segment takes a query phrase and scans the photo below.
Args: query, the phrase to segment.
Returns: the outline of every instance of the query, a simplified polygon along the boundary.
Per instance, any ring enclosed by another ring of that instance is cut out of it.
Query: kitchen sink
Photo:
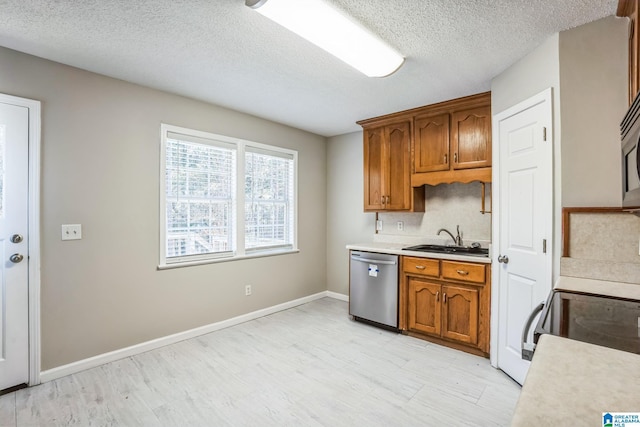
[[[424,244],[402,248],[406,250],[424,252],[439,253],[463,255],[469,256],[486,257],[490,256],[488,248],[484,248],[471,246],[459,246],[443,245]]]

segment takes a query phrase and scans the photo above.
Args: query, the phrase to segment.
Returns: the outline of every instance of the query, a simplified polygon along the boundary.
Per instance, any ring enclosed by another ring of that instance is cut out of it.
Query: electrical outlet
[[[250,296],[252,293],[252,289],[251,285],[246,285],[245,288],[245,296]]]
[[[383,229],[383,221],[381,220],[377,220],[376,223],[376,231],[382,231]]]
[[[404,230],[404,226],[403,221],[398,221],[397,224],[397,229],[398,231],[402,231]]]
[[[61,227],[61,240],[77,240],[82,239],[82,229],[81,224],[63,224]]]

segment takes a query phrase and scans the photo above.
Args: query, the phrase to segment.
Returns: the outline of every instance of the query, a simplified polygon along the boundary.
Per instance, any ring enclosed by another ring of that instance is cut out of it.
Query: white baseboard
[[[349,296],[347,295],[334,292],[330,291],[326,291],[326,296],[335,299],[337,299],[342,301],[349,302]]]
[[[269,307],[222,321],[170,335],[88,358],[40,372],[40,382],[46,382],[121,359],[139,354],[188,339],[233,326],[307,303],[319,299],[326,297],[342,300],[348,300],[348,296],[330,291],[324,291],[312,295]]]

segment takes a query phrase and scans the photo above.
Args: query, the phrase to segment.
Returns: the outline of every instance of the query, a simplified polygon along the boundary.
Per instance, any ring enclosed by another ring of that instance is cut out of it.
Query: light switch
[[[62,224],[62,240],[78,240],[82,238],[82,228],[81,224]]]

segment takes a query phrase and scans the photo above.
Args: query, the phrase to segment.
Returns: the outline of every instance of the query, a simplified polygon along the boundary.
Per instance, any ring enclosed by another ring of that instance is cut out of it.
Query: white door
[[[29,328],[28,307],[29,297],[28,280],[29,276],[28,261],[28,229],[29,161],[28,157],[29,141],[29,111],[27,107],[0,102],[0,273],[0,390],[29,382]]]
[[[553,157],[551,88],[544,92],[496,116],[495,121],[499,160],[498,169],[498,213],[494,225],[498,244],[494,251],[494,264],[497,268],[498,286],[498,325],[497,366],[522,385],[530,363],[521,359],[521,340],[523,328],[531,311],[544,300],[551,289],[552,273],[553,207]]]

